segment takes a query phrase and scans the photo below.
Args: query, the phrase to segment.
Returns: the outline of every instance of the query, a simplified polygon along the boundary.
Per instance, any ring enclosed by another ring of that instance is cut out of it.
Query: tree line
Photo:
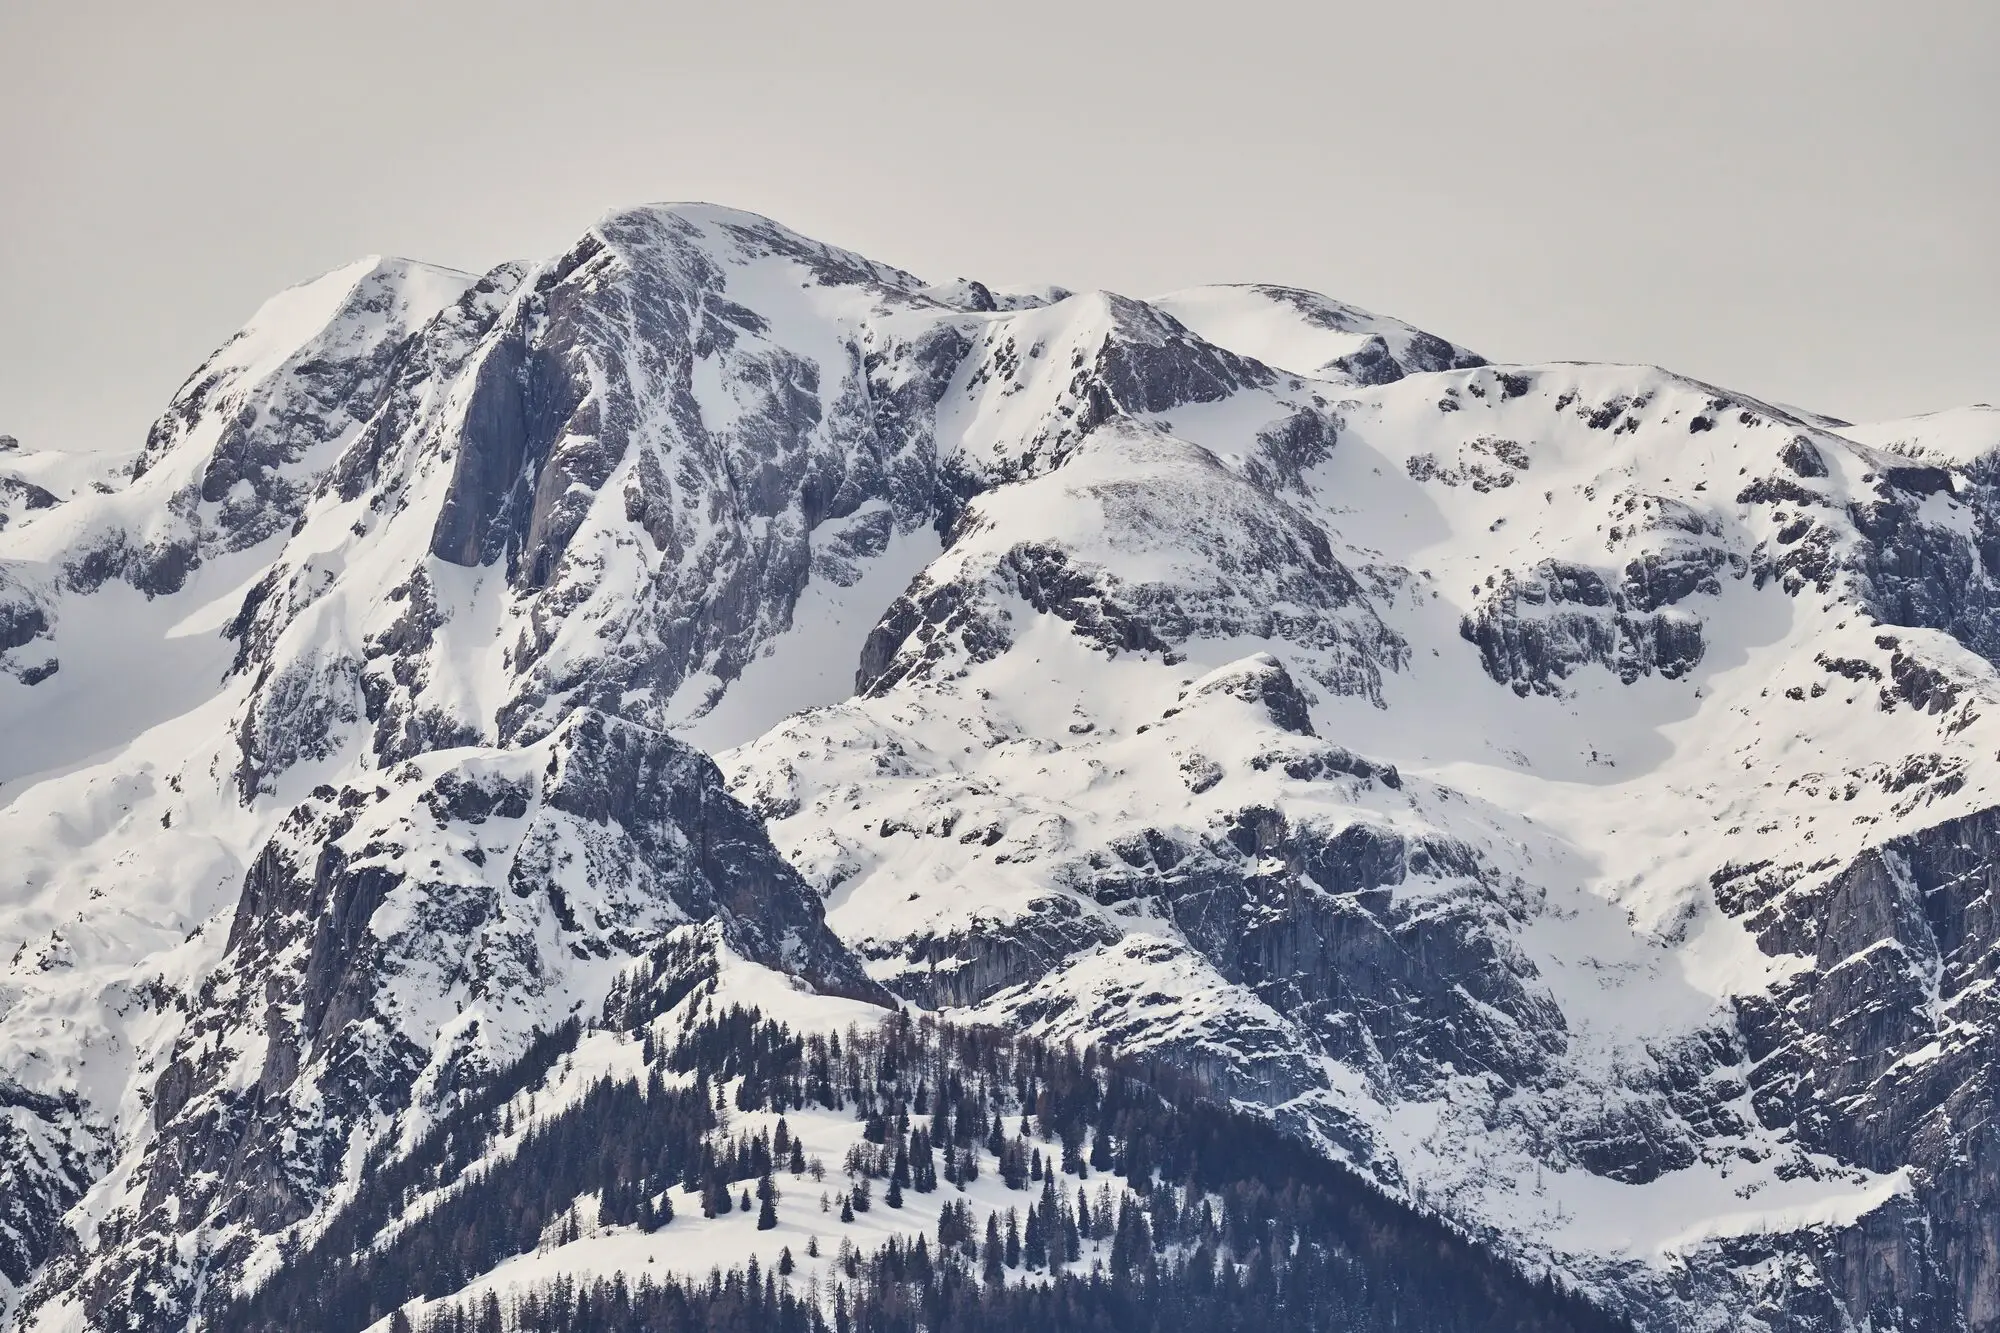
[[[667,1189],[686,1187],[709,1215],[743,1207],[774,1227],[783,1179],[827,1170],[806,1159],[783,1114],[809,1107],[852,1114],[864,1129],[845,1162],[840,1217],[997,1174],[1022,1203],[978,1217],[967,1199],[949,1198],[932,1233],[863,1254],[844,1243],[826,1287],[801,1285],[788,1250],[770,1270],[752,1263],[702,1280],[556,1281],[543,1291],[435,1306],[413,1333],[623,1333],[627,1330],[764,1330],[846,1333],[1270,1330],[1274,1333],[1608,1333],[1629,1328],[1553,1279],[1529,1277],[1437,1218],[1411,1208],[1255,1117],[1215,1104],[1200,1085],[1168,1068],[894,1012],[875,1030],[801,1034],[746,1007],[716,1008],[713,977],[669,958],[615,993],[605,1016],[643,1041],[644,1077],[598,1080],[576,1101],[520,1126],[511,1106],[576,1046],[577,1028],[539,1041],[484,1094],[471,1097],[405,1157],[380,1164],[323,1234],[254,1292],[219,1305],[209,1326],[222,1330],[359,1329],[390,1316],[417,1297],[443,1298],[509,1257],[578,1235],[580,1198],[596,1198],[595,1226],[676,1226]],[[730,1108],[778,1112],[775,1133],[730,1133]],[[503,1133],[520,1135],[513,1153],[477,1168],[478,1146]],[[426,1190],[442,1201],[385,1232]],[[1090,1240],[1109,1251],[1088,1273],[1076,1270]]]

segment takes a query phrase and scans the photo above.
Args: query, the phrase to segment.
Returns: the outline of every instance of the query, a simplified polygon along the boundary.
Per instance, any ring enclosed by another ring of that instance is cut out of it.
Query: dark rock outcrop
[[[1723,881],[1718,895],[1726,906],[1743,914],[1767,953],[1804,956],[1812,962],[1768,997],[1741,1007],[1754,1058],[1750,1092],[1766,1124],[1790,1125],[1819,1150],[1885,1173],[1907,1167],[1928,1220],[1929,1245],[1971,1333],[2000,1329],[2000,1137],[1988,1114],[2000,1089],[2000,810],[1989,810],[1888,842],[1822,880],[1771,869]],[[1907,1237],[1900,1244],[1873,1243],[1846,1275],[1859,1309],[1876,1302],[1910,1305],[1923,1295],[1923,1248]]]
[[[1461,623],[1461,636],[1478,647],[1486,673],[1518,694],[1561,694],[1563,681],[1584,665],[1609,667],[1626,684],[1655,672],[1669,680],[1681,677],[1698,665],[1707,649],[1701,620],[1666,608],[1694,593],[1718,591],[1715,571],[1728,563],[1720,553],[1695,553],[1674,559],[1646,558],[1628,567],[1623,587],[1615,589],[1600,571],[1568,562],[1545,560],[1526,573],[1505,570],[1480,593],[1477,606]]]
[[[134,1241],[99,1258],[71,1255],[65,1277],[102,1309],[149,1328],[184,1319],[199,1288],[221,1292],[258,1239],[312,1215],[351,1168],[356,1137],[426,1109],[415,1100],[477,1085],[514,1052],[572,985],[569,962],[640,958],[676,923],[709,920],[734,952],[808,981],[823,992],[874,1001],[888,998],[826,928],[819,901],[772,847],[758,820],[729,796],[711,759],[663,734],[585,711],[529,752],[470,751],[453,764],[405,765],[372,784],[323,787],[289,813],[246,875],[220,971],[210,979],[157,1084],[135,1211],[114,1223]],[[164,1263],[179,1239],[202,1232],[213,1246],[206,1272]],[[231,1073],[244,1048],[258,1053],[254,1078],[242,1083]],[[448,1034],[448,1019],[471,1008],[483,1017]],[[553,934],[562,950],[551,957],[539,941]]]

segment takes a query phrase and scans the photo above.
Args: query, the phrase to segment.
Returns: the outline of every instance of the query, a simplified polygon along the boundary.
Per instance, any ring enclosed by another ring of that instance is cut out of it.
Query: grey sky
[[[1204,282],[1260,280],[1303,285],[1416,322],[1499,359],[1643,360],[1833,414],[1879,418],[2000,397],[2000,5],[1666,0],[1650,5],[1543,0],[1120,6],[1085,3],[584,3],[104,4],[3,0],[0,34],[0,427],[32,446],[133,447],[177,383],[272,291],[368,252],[395,253],[470,268],[556,252],[609,205],[697,197],[740,206],[925,275],[1110,288],[1141,295]]]

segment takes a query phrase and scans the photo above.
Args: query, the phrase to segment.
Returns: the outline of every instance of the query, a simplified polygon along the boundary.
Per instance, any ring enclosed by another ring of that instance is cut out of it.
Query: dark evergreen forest
[[[717,1105],[782,1112],[812,1107],[849,1113],[864,1124],[864,1145],[846,1163],[856,1177],[842,1209],[900,1205],[906,1191],[946,1191],[989,1170],[1022,1194],[1021,1208],[980,1219],[961,1202],[946,1205],[934,1234],[865,1254],[843,1252],[833,1285],[809,1292],[792,1279],[790,1254],[761,1272],[756,1263],[700,1281],[559,1282],[504,1305],[492,1297],[434,1309],[412,1333],[674,1333],[697,1330],[791,1333],[1172,1333],[1233,1329],[1266,1333],[1608,1333],[1629,1328],[1556,1282],[1527,1276],[1435,1217],[1414,1210],[1255,1117],[1217,1105],[1199,1085],[1165,1067],[895,1014],[876,1031],[801,1035],[751,1009],[714,1007],[712,966],[670,951],[655,956],[650,976],[612,996],[604,1022],[645,1036],[646,1079],[597,1082],[581,1100],[537,1121],[510,1159],[468,1171],[492,1134],[513,1128],[506,1106],[574,1048],[580,1028],[558,1028],[451,1114],[408,1156],[371,1163],[360,1192],[321,1236],[254,1293],[213,1310],[208,1326],[233,1333],[360,1330],[418,1296],[440,1297],[563,1229],[578,1195],[601,1194],[600,1222],[655,1229],[676,1224],[663,1192],[676,1183],[696,1192],[706,1213],[753,1206],[772,1224],[773,1179],[805,1170],[796,1139],[726,1131]],[[1087,1240],[1109,1241],[1110,1262],[1086,1274],[1061,1270]],[[419,1192],[454,1185],[443,1203],[385,1234]],[[1082,1183],[1109,1171],[1127,1186],[1107,1210]],[[692,997],[678,1022],[654,1021]]]

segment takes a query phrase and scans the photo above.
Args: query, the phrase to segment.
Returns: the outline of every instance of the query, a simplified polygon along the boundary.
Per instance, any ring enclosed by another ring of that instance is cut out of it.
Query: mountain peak
[[[613,210],[559,255],[474,276],[373,257],[274,297],[176,393],[128,478],[49,472],[25,450],[0,464],[0,1143],[0,1291],[24,1328],[183,1329],[235,1319],[265,1284],[300,1301],[329,1262],[353,1319],[389,1319],[362,1272],[443,1312],[506,1290],[779,1260],[822,1278],[912,1252],[996,1302],[1025,1275],[951,1229],[916,1146],[994,1221],[1029,1210],[1036,1282],[1060,1283],[1051,1241],[1088,1212],[1126,1264],[1156,1251],[1294,1292],[1317,1239],[1248,1240],[1237,1223],[1344,1163],[1372,1182],[1345,1213],[1484,1256],[1450,1273],[1545,1272],[1648,1328],[1845,1330],[1896,1309],[1903,1333],[1993,1333],[1995,1183],[1977,1129],[1990,1117],[2000,745],[2000,491],[1989,408],[1851,428],[1648,367],[1498,364],[1396,319],[1272,284],[1195,288],[1156,299],[919,278],[757,216],[705,203]],[[810,1187],[775,1156],[782,1114],[836,1154]],[[1240,1192],[1210,1227],[1222,1158],[1163,1137],[1207,1123]],[[1584,1306],[1523,1283],[1554,1329]]]
[[[1484,358],[1399,320],[1380,316],[1308,290],[1265,284],[1244,284],[1185,289],[1153,301],[1205,338],[1291,373],[1317,378],[1349,379],[1362,384],[1389,383],[1407,374],[1484,365]]]

